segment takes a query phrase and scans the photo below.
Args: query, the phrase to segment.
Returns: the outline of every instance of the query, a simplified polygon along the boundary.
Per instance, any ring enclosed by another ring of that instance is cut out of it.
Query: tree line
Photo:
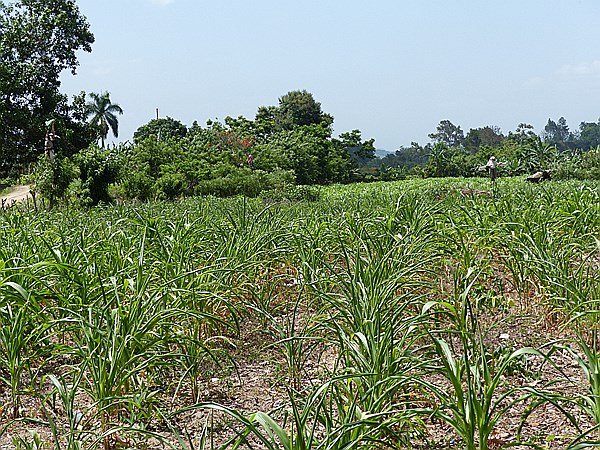
[[[466,133],[448,120],[442,120],[425,146],[415,142],[383,158],[375,158],[375,139],[362,139],[360,130],[356,129],[333,136],[334,117],[323,110],[312,94],[304,90],[291,91],[281,96],[277,105],[258,107],[254,119],[228,117],[222,122],[209,120],[204,126],[195,122],[189,127],[174,118],[159,118],[139,127],[130,143],[104,148],[109,131],[118,136],[118,116],[124,112],[119,105],[111,101],[109,93],[82,93],[69,100],[60,90],[59,74],[64,70],[77,71],[76,51],[89,52],[94,41],[89,25],[73,0],[23,0],[6,3],[0,2],[0,184],[14,182],[24,174],[52,204],[69,196],[82,204],[96,204],[116,196],[127,199],[173,198],[186,195],[258,195],[262,193],[298,195],[294,186],[403,178],[410,175],[428,177],[477,175],[475,169],[493,155],[506,163],[502,170],[511,176],[539,170],[551,170],[557,177],[600,178],[600,122],[582,123],[577,131],[570,131],[565,119],[550,120],[539,137],[530,125],[520,124],[515,131],[504,135],[498,127],[490,126],[470,130]]]
[[[180,196],[203,195],[229,196],[241,194],[254,197],[267,191],[270,196],[299,195],[295,186],[351,182],[356,180],[359,164],[375,156],[374,139],[364,141],[358,129],[332,137],[333,116],[322,111],[320,103],[307,90],[290,91],[280,97],[278,105],[258,108],[255,119],[226,117],[223,122],[209,120],[204,126],[195,121],[190,127],[171,117],[154,119],[137,129],[133,137],[133,142],[108,148],[92,145],[73,156],[60,159],[45,175],[48,180],[61,179],[56,174],[69,173],[72,178],[79,180],[78,195],[93,205],[107,198],[108,186],[112,185],[112,195],[124,199],[172,199]],[[68,182],[51,195],[57,198],[69,193]],[[53,182],[43,184],[51,189]],[[102,183],[96,183],[92,178],[101,179]],[[74,161],[76,168],[71,170]]]
[[[173,119],[160,119],[140,127],[132,143],[106,150],[104,143],[109,131],[118,134],[118,115],[124,113],[119,105],[112,102],[108,93],[82,93],[71,100],[60,92],[60,73],[68,69],[74,74],[78,66],[77,51],[90,52],[94,39],[89,24],[73,0],[23,0],[6,3],[0,1],[0,184],[14,182],[24,174],[29,174],[37,189],[53,201],[74,190],[93,204],[107,198],[106,186],[118,181],[117,194],[132,198],[171,197],[182,194],[211,193],[226,195],[258,190],[257,184],[273,186],[283,183],[308,184],[350,181],[359,158],[371,157],[373,140],[363,143],[358,130],[332,138],[333,117],[321,110],[320,104],[306,91],[293,91],[281,96],[278,105],[259,107],[254,120],[228,117],[223,123],[209,121],[204,127],[195,123],[189,128]]]
[[[448,120],[442,120],[438,125],[435,132],[427,135],[432,141],[424,145],[414,142],[409,146],[401,147],[393,153],[368,162],[365,167],[375,170],[379,177],[401,178],[411,174],[427,177],[456,176],[474,176],[478,174],[477,168],[483,164],[493,155],[507,164],[501,169],[508,175],[521,175],[543,170],[551,171],[554,178],[600,178],[600,122],[582,122],[577,131],[571,131],[565,118],[561,117],[556,121],[549,119],[541,134],[535,134],[532,124],[520,123],[514,131],[510,131],[505,136],[497,126],[488,126],[470,129],[465,135],[461,127]]]

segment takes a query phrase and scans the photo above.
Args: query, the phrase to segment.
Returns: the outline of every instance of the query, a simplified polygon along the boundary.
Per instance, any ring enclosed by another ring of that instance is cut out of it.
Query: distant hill
[[[375,149],[376,158],[370,160],[366,162],[365,167],[378,168],[382,166],[395,168],[404,167],[407,169],[411,169],[415,166],[424,166],[427,162],[428,158],[426,154],[411,147],[402,147],[396,151],[391,151],[383,149]]]
[[[382,158],[390,154],[394,154],[395,152],[383,149],[376,149],[375,153],[377,157]]]

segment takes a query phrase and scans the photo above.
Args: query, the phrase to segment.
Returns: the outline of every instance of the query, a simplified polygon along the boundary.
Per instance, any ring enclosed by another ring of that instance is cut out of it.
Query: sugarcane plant
[[[430,412],[451,426],[463,441],[465,450],[487,450],[490,446],[490,440],[498,423],[516,403],[522,401],[531,396],[532,392],[523,392],[514,399],[512,394],[520,394],[520,388],[506,385],[503,381],[506,374],[514,361],[527,356],[544,357],[539,351],[529,347],[523,347],[503,356],[495,363],[491,358],[478,319],[477,311],[474,307],[470,294],[478,274],[470,268],[463,276],[455,274],[454,284],[455,292],[451,301],[433,301],[425,305],[424,311],[437,315],[441,313],[449,319],[452,327],[444,329],[432,329],[429,333],[434,344],[435,354],[441,364],[432,366],[431,370],[445,378],[450,383],[450,389],[421,378],[419,382],[435,400],[436,408]],[[454,342],[458,344],[455,349]]]

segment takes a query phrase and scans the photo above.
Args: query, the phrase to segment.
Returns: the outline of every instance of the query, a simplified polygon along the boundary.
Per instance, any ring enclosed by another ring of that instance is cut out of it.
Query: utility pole
[[[156,111],[156,119],[158,122],[159,118],[159,109],[157,106]],[[157,142],[160,141],[161,137],[160,129],[157,135]]]

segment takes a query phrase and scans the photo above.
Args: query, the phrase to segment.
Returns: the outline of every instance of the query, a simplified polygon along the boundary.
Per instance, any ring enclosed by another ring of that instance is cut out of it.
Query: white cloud
[[[551,73],[547,73],[542,76],[535,76],[523,81],[523,87],[530,89],[548,88],[550,86],[563,86],[566,84],[579,83],[597,83],[600,72],[600,60],[594,60],[592,61],[582,62],[571,64],[565,64],[557,68]]]
[[[167,6],[175,2],[175,0],[151,0],[151,2],[160,6]]]
[[[558,74],[566,76],[579,76],[600,75],[600,60],[595,60],[590,62],[584,62],[576,64],[568,64],[564,65],[559,69]]]

